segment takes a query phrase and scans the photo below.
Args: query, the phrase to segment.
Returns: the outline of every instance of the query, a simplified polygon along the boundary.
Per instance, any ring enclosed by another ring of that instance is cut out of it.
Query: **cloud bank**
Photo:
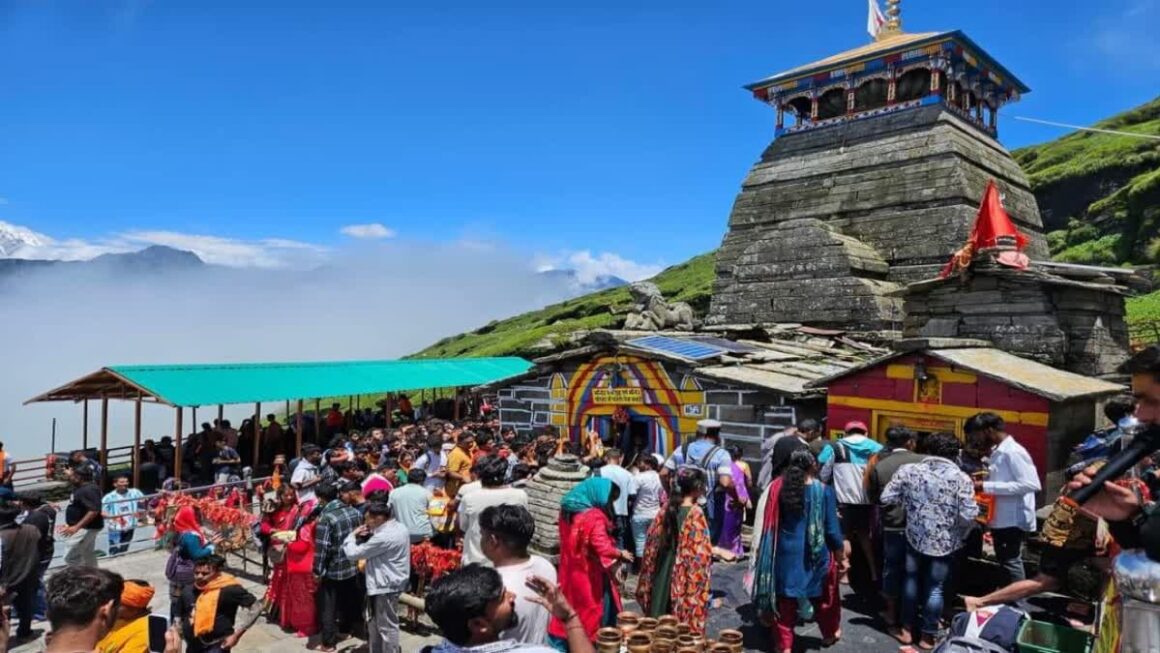
[[[373,240],[391,238],[395,236],[395,232],[380,223],[370,223],[368,224],[354,224],[345,226],[340,229],[340,233],[346,236],[357,239],[366,239]]]
[[[151,275],[113,276],[52,268],[0,282],[4,319],[0,321],[0,342],[4,343],[6,373],[0,381],[0,439],[17,459],[45,453],[53,417],[57,418],[57,450],[79,447],[81,407],[66,403],[20,405],[28,398],[109,364],[188,362],[281,361],[398,357],[418,350],[446,336],[562,299],[572,290],[564,282],[529,270],[525,257],[499,246],[489,252],[442,242],[393,242],[332,250],[328,265],[311,270],[212,267]],[[132,404],[111,402],[110,443],[123,445],[132,441]],[[227,238],[189,243],[220,258],[253,260],[254,252]],[[146,406],[144,437],[159,437],[173,432],[173,409]],[[137,232],[136,238],[175,245],[179,244],[166,232]],[[97,406],[90,406],[90,443],[97,442]],[[227,408],[235,423],[253,407]],[[216,406],[199,411],[199,422],[216,415]]]

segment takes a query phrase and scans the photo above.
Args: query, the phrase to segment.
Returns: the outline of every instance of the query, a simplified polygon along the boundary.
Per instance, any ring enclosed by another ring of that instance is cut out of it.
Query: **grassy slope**
[[[562,338],[574,331],[619,326],[624,320],[624,310],[632,304],[627,288],[622,287],[597,292],[507,319],[490,323],[474,331],[443,339],[413,356],[441,358],[448,357],[532,354],[536,344],[547,338]],[[653,279],[669,301],[685,301],[692,305],[698,316],[707,312],[714,274],[714,253],[707,253],[663,271]]]
[[[1012,153],[1028,174],[1042,210],[1047,214],[1047,227],[1054,257],[1064,261],[1106,264],[1160,262],[1160,142],[1117,135],[1078,132],[1041,145],[1021,149]],[[535,345],[545,339],[562,338],[576,330],[620,326],[630,299],[626,288],[601,291],[490,324],[474,331],[446,338],[414,355],[418,357],[443,357],[535,354]],[[654,280],[668,299],[689,302],[700,316],[707,312],[714,274],[714,253],[710,252],[663,271]],[[1142,106],[1099,123],[1098,127],[1160,136],[1160,97]],[[1160,291],[1128,301],[1129,321],[1160,320]]]
[[[1053,257],[1062,261],[1097,264],[1149,263],[1160,261],[1160,141],[1104,133],[1076,132],[1045,144],[1016,150],[1013,155],[1027,173],[1044,216]],[[1160,135],[1160,97],[1151,102],[1098,123],[1096,127],[1143,134]]]

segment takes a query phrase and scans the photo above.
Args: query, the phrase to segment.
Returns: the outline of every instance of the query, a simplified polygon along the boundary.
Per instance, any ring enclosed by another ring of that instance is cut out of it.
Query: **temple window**
[[[931,70],[924,68],[917,68],[906,72],[897,79],[897,102],[901,103],[922,98],[930,94],[931,78]]]
[[[847,106],[846,89],[842,88],[832,88],[821,95],[818,99],[818,120],[825,120],[845,115],[847,112]]]
[[[855,91],[855,111],[860,112],[878,108],[885,106],[887,102],[887,96],[889,84],[887,80],[878,78],[871,79],[861,84]]]
[[[799,96],[784,104],[788,113],[793,116],[795,125],[803,124],[808,121],[810,115],[811,103],[809,97]]]

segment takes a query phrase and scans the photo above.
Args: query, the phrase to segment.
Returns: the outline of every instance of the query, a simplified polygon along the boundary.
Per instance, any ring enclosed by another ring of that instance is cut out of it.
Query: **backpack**
[[[705,476],[707,485],[712,477],[708,466],[713,457],[723,448],[719,445],[715,445],[709,449],[705,456],[703,456],[699,462],[694,462],[690,461],[688,453],[689,448],[694,441],[690,440],[683,445],[682,450],[682,458],[684,462],[678,467],[690,467],[700,469]]]
[[[971,637],[961,636],[951,636],[939,643],[930,653],[1009,653],[1009,651],[995,644],[984,640]]]
[[[983,640],[1008,653],[1016,651],[1018,634],[1023,624],[1029,617],[1026,613],[1013,607],[1003,606],[983,608],[974,612],[960,612],[953,617],[949,631],[950,634]]]
[[[831,444],[833,451],[831,484],[834,488],[838,504],[851,504],[866,505],[870,504],[865,488],[864,477],[866,466],[854,463],[844,443],[839,440]]]

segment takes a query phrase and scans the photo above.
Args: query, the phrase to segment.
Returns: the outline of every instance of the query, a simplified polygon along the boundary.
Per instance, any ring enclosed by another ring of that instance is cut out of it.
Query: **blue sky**
[[[346,241],[340,229],[355,224],[384,224],[399,241],[452,240],[504,244],[506,251],[563,265],[591,265],[627,275],[680,261],[719,244],[739,182],[772,136],[774,114],[739,88],[742,84],[867,42],[865,0],[674,2],[633,1],[545,2],[279,2],[19,0],[0,5],[0,220],[34,229],[80,251],[156,242],[224,249],[221,261],[243,263],[270,254],[275,261],[320,255]],[[1002,139],[1010,147],[1052,139],[1062,131],[1011,121],[1012,114],[1084,125],[1153,98],[1160,78],[1160,0],[979,0],[959,2],[903,0],[904,28],[910,31],[962,29],[1034,89],[1002,120]]]

